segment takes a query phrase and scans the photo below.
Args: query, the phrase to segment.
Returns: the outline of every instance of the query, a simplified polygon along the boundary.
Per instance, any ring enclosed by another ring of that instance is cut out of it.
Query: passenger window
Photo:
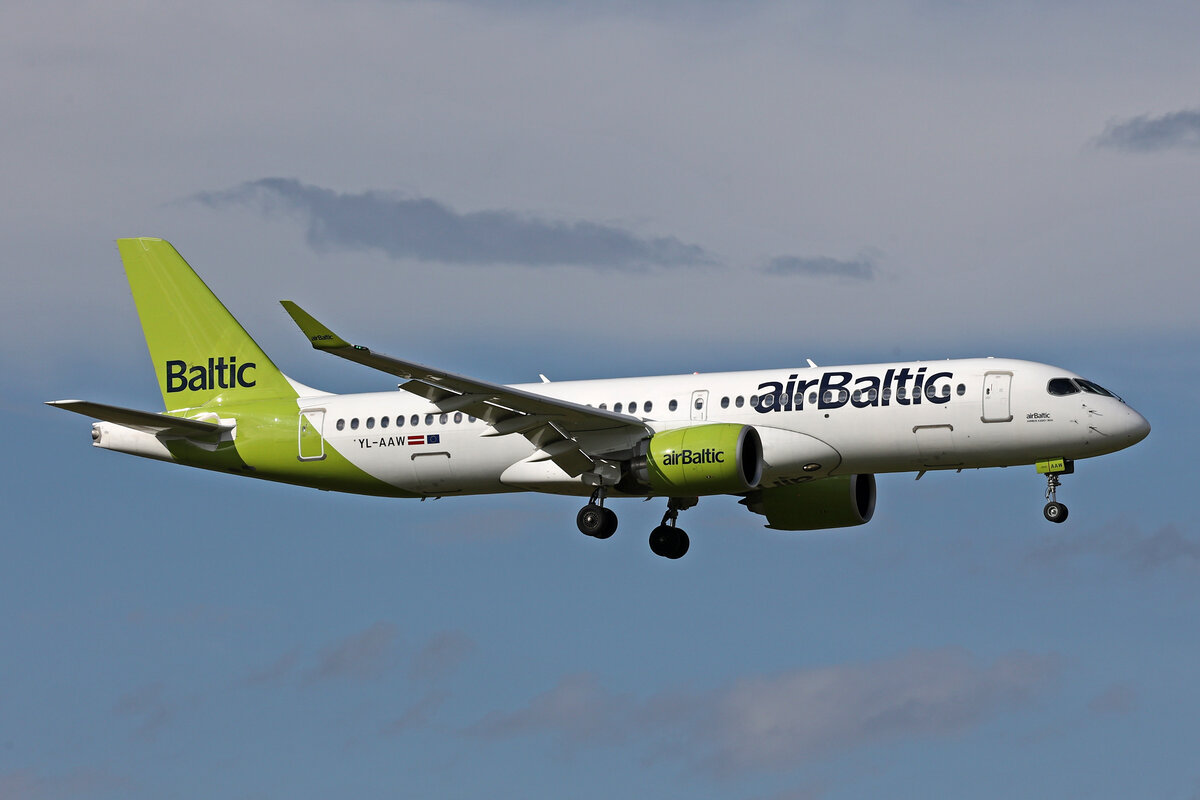
[[[704,406],[704,399],[701,397],[697,397],[695,400],[694,406],[696,410],[701,410]]]
[[[402,415],[398,415],[396,418],[396,427],[399,428],[404,426],[405,422],[405,417]]]
[[[352,418],[350,422],[350,426],[351,430],[357,430],[360,421],[356,418]]]
[[[462,421],[463,415],[459,412],[455,412],[453,420],[455,424],[460,424]]]
[[[380,427],[386,429],[389,425],[390,419],[386,416],[380,418]]]
[[[623,404],[619,402],[614,405],[613,410],[617,413],[622,413]]]
[[[950,388],[948,384],[942,386],[940,395],[944,399],[948,399],[950,396]]]
[[[811,405],[815,405],[817,402],[817,392],[810,392],[808,399],[808,403]]]
[[[730,404],[730,398],[727,396],[722,397],[720,404],[722,409],[727,409]]]
[[[900,387],[897,391],[897,399],[903,400],[907,398],[907,387]]]
[[[766,394],[761,397],[760,402],[761,407],[766,408],[771,408],[774,404],[775,396],[771,394]]]
[[[434,416],[431,412],[430,414],[425,414],[424,424],[427,426],[433,426]]]
[[[827,404],[832,403],[833,399],[833,395],[832,391],[828,390],[823,393],[822,398],[822,402]]]
[[[438,420],[439,424],[444,425],[448,422],[448,414],[444,413],[439,416]]]
[[[345,427],[345,419],[338,419],[336,425],[337,430],[342,431]]]
[[[734,403],[736,408],[742,408],[744,404],[744,400],[743,396],[736,396]]]
[[[669,401],[668,407],[669,411],[673,412],[677,410],[678,406],[677,400],[673,399]]]
[[[643,408],[644,413],[649,414],[651,411],[653,406],[652,401],[645,401]]]
[[[964,396],[966,392],[966,388],[965,384],[959,383],[956,389],[957,396]]]
[[[883,389],[882,394],[883,402],[889,402],[892,396],[892,391],[890,387]]]
[[[875,402],[878,396],[878,392],[876,388],[872,388],[868,390],[868,400],[871,402]]]
[[[635,414],[637,411],[637,403],[635,400],[634,402],[630,402],[628,410],[629,414]]]
[[[413,428],[419,425],[419,415],[413,414],[410,419],[410,424]]]
[[[603,410],[607,410],[607,403],[600,403],[599,405],[599,409]]]

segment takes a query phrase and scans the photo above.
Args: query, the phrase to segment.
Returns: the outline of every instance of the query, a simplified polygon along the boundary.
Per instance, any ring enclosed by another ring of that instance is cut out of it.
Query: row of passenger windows
[[[437,414],[424,414],[424,424],[428,427],[436,423],[443,425],[448,424],[452,418],[454,424],[461,424],[465,418],[468,423],[476,423],[476,418],[472,416],[465,417],[461,412],[456,412],[452,415],[447,413]],[[360,426],[360,420],[352,417],[347,423],[347,419],[338,419],[336,423],[337,430],[342,431],[348,426],[350,430],[357,430]],[[384,416],[378,419],[378,428],[387,429],[392,423],[392,417]],[[413,414],[408,419],[408,424],[412,427],[418,427],[421,422],[421,415]],[[367,417],[362,425],[369,430],[376,427],[377,421],[375,417]],[[395,428],[401,428],[405,426],[406,420],[405,416],[399,415],[394,418]]]
[[[882,395],[877,389],[857,390],[851,394],[844,388],[826,390],[821,398],[825,404],[842,403],[848,401],[874,403],[881,397],[885,403],[893,398],[891,387],[882,390]],[[795,406],[802,406],[806,398],[800,394],[795,395],[794,399],[785,394],[750,395],[748,403],[751,408],[771,408],[777,405],[784,405],[792,398]],[[470,425],[477,421],[475,417],[456,412],[452,415],[445,413],[424,415],[424,425],[442,424],[461,424],[465,419]],[[722,409],[746,407],[747,402],[744,396],[723,396],[719,402]],[[384,416],[379,418],[367,417],[363,424],[367,430],[376,428],[387,429],[392,423],[392,417]],[[950,397],[950,386],[944,383],[939,390],[932,384],[925,387],[924,394],[930,399]],[[1056,379],[1050,382],[1050,394],[1067,394],[1080,391],[1072,385],[1066,390],[1057,382],[1066,381],[1070,385],[1069,379]],[[617,413],[638,414],[639,402],[633,401],[626,405],[620,402],[613,404],[612,410]],[[361,424],[359,418],[337,419],[336,430],[357,430]],[[902,400],[916,397],[919,392],[902,387],[896,391],[895,397]],[[421,415],[413,414],[408,419],[408,426],[417,427],[423,422]],[[640,407],[643,413],[650,414],[653,408],[653,401],[645,401]],[[395,428],[404,427],[407,421],[404,415],[394,417]],[[809,392],[807,399],[809,406],[818,402],[818,392]],[[675,398],[668,401],[668,410],[675,413],[680,405]],[[702,410],[704,406],[703,397],[696,397],[695,410]],[[966,385],[959,383],[955,393],[962,397],[966,391]],[[600,403],[598,409],[608,410],[608,403]],[[1081,380],[1095,389],[1101,388]],[[1111,394],[1101,389],[1098,393]]]
[[[856,390],[852,393],[843,388],[826,390],[820,399],[826,403],[843,403],[850,399],[856,402],[875,402],[881,397],[878,389]],[[786,404],[790,398],[785,394],[750,395],[748,403],[751,408],[770,407]],[[939,388],[931,384],[925,387],[924,394],[930,399],[940,398],[949,399],[951,391],[949,384],[944,384]],[[719,402],[721,409],[727,409],[732,405],[736,408],[743,408],[748,404],[745,396],[723,396]],[[902,387],[896,391],[895,396],[901,400],[918,397],[918,391]],[[808,393],[807,399],[808,405],[815,405],[819,399],[816,391]],[[634,414],[638,413],[638,402],[629,402],[626,413]],[[893,395],[890,387],[882,390],[882,399],[889,402]],[[802,394],[796,394],[793,400],[795,406],[803,405],[805,399]],[[955,389],[958,396],[965,396],[966,386],[960,383]],[[678,401],[670,400],[667,407],[672,412],[678,409]],[[645,413],[649,413],[654,405],[648,400],[642,407]],[[614,403],[612,410],[622,414],[623,403]],[[695,409],[703,409],[703,398],[695,398]],[[607,403],[600,403],[599,409],[608,409]]]

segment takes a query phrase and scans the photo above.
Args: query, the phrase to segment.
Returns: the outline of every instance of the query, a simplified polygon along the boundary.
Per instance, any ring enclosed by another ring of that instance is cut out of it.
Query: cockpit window
[[[1081,378],[1077,381],[1084,391],[1109,397],[1113,397],[1119,399],[1116,395],[1093,382]]]
[[[1063,396],[1078,393],[1080,390],[1070,378],[1056,378],[1049,381],[1047,388],[1049,394],[1055,396]]]

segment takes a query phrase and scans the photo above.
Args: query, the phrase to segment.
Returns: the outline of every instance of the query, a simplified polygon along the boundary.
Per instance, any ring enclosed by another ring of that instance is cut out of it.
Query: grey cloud
[[[602,741],[613,742],[626,739],[635,708],[630,699],[614,695],[603,688],[596,677],[588,672],[564,677],[555,687],[534,697],[526,707],[510,712],[491,712],[469,729],[469,733],[487,738],[506,738],[514,735],[548,731],[559,734],[569,743],[598,742]]]
[[[1189,109],[1169,113],[1156,117],[1144,115],[1122,121],[1110,122],[1095,142],[1100,146],[1131,152],[1152,152],[1173,149],[1200,150],[1200,109]]]
[[[409,198],[373,191],[356,194],[341,193],[286,178],[268,178],[245,183],[227,191],[197,193],[191,199],[215,208],[246,203],[259,206],[265,212],[288,211],[306,220],[308,244],[314,248],[378,249],[393,258],[473,265],[512,264],[535,266],[570,265],[602,269],[639,270],[647,268],[716,264],[715,260],[702,248],[671,237],[643,238],[619,227],[587,221],[567,222],[538,219],[507,210],[491,210],[461,213],[432,198]]]
[[[119,715],[133,718],[137,723],[136,733],[143,738],[151,737],[174,717],[175,709],[164,697],[164,685],[160,682],[155,682],[122,696],[114,707],[114,712]]]
[[[665,693],[642,699],[607,692],[591,674],[570,676],[515,711],[489,713],[468,732],[493,739],[547,732],[561,744],[612,743],[640,735],[651,739],[650,751],[686,758],[717,772],[738,772],[751,769],[787,769],[818,757],[882,740],[949,735],[980,723],[984,719],[1021,704],[1048,686],[1058,674],[1056,657],[1013,652],[985,665],[961,649],[920,651],[871,663],[796,670],[750,679],[701,693]]]
[[[426,729],[433,724],[433,717],[440,709],[449,697],[445,691],[435,691],[427,693],[409,707],[397,718],[383,728],[382,733],[386,735],[398,735],[409,731]]]
[[[363,631],[349,636],[325,650],[316,668],[310,675],[310,680],[346,679],[370,679],[379,677],[392,665],[395,654],[395,644],[398,637],[396,626],[386,622],[376,622]]]
[[[856,280],[869,281],[876,278],[876,265],[868,258],[861,258],[854,260],[841,260],[823,256],[811,257],[789,256],[779,256],[770,260],[764,269],[767,274],[782,276],[794,276],[798,275],[822,278],[847,278]]]
[[[795,671],[765,678],[739,681],[718,700],[717,763],[730,770],[757,767],[783,768],[828,752],[848,749],[876,740],[950,734],[974,725],[987,716],[1024,701],[1047,684],[1057,670],[1056,658],[1019,653],[1010,654],[983,666],[965,652],[956,650],[913,652],[895,659],[867,664]]]
[[[299,648],[294,648],[281,656],[271,664],[248,675],[244,680],[244,685],[255,686],[278,686],[289,676],[301,657],[301,652]]]
[[[1137,694],[1133,688],[1125,684],[1117,684],[1110,687],[1092,699],[1088,705],[1088,711],[1098,715],[1125,715],[1133,711],[1137,703]]]
[[[66,800],[70,798],[91,798],[99,796],[128,796],[134,785],[129,779],[116,775],[105,767],[97,768],[77,768],[68,772],[54,773],[44,773],[29,769],[20,769],[0,774],[0,798],[15,800]]]
[[[443,631],[433,635],[413,657],[410,669],[410,673],[413,679],[421,681],[433,681],[452,673],[466,659],[475,652],[476,646],[474,641],[464,633],[457,631]]]
[[[1133,521],[1118,521],[1098,530],[1086,531],[1055,539],[1028,552],[1025,558],[1026,563],[1044,566],[1057,566],[1082,557],[1097,556],[1118,560],[1137,572],[1151,572],[1170,567],[1180,568],[1191,571],[1200,570],[1200,539],[1185,533],[1175,524],[1167,524],[1152,532],[1145,532]]]

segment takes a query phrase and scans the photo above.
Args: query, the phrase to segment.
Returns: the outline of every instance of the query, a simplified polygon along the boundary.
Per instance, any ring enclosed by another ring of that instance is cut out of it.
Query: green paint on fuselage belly
[[[299,407],[293,398],[282,398],[226,405],[211,409],[224,419],[237,419],[236,441],[222,443],[214,451],[183,440],[168,441],[164,443],[177,461],[184,465],[229,472],[262,479],[333,491],[388,497],[417,497],[421,495],[401,489],[372,476],[353,464],[335,449],[327,439],[324,443],[324,458],[319,460],[299,460]],[[191,409],[191,415],[200,409]]]

